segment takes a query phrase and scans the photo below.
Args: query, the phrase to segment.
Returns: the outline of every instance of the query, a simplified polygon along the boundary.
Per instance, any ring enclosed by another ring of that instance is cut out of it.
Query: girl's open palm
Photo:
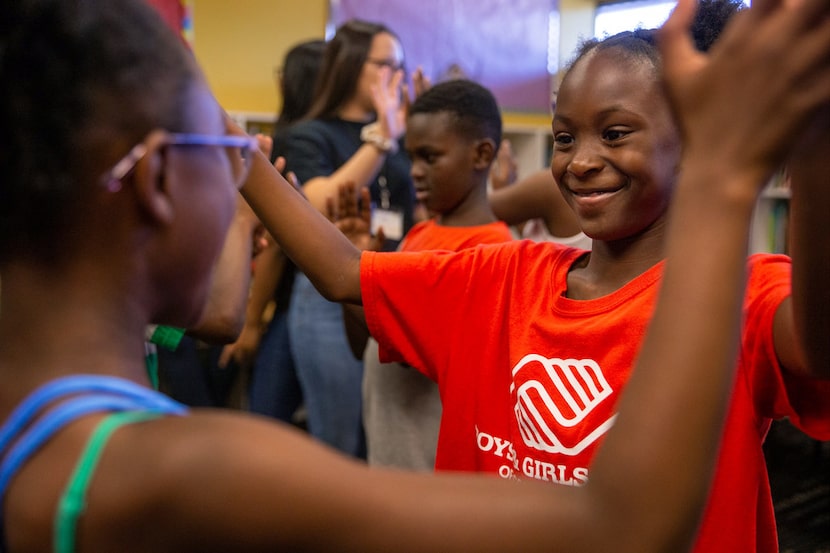
[[[709,163],[728,158],[737,159],[758,171],[759,182],[768,176],[786,157],[789,151],[780,148],[781,143],[794,144],[792,140],[814,112],[830,95],[830,3],[823,0],[756,0],[756,6],[739,14],[707,55],[695,50],[688,32],[696,6],[695,0],[679,0],[678,5],[659,33],[666,87],[684,134],[684,143],[689,150],[710,157]],[[744,131],[728,133],[734,138],[724,147],[722,139],[717,152],[707,145],[715,142],[713,137],[722,135],[724,124]]]

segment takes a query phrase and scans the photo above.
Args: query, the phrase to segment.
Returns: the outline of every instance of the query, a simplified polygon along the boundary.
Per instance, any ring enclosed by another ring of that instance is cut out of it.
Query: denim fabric
[[[298,377],[302,387],[308,419],[308,430],[312,435],[347,454],[365,459],[366,451],[362,422],[362,409],[361,392],[363,369],[362,360],[355,359],[348,344],[342,316],[341,304],[329,302],[318,293],[306,276],[298,272],[294,283],[288,315],[289,337]]]
[[[288,335],[287,311],[278,311],[274,315],[261,340],[254,363],[248,392],[249,398],[249,410],[255,413],[269,416],[285,422],[294,422],[295,413],[303,401],[303,395],[296,373]]]

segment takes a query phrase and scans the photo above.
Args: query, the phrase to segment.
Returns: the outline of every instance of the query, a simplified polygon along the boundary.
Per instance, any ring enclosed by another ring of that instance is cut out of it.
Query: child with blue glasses
[[[151,321],[189,328],[201,317],[214,263],[234,214],[244,164],[233,157],[246,142],[220,138],[233,133],[194,62],[151,9],[138,0],[18,0],[0,18],[0,126],[5,129],[0,159],[4,180],[0,189],[0,273],[4,282],[0,308],[0,418],[0,491],[3,495],[0,546],[5,551],[387,551],[665,551],[689,546],[705,500],[733,373],[745,270],[743,257],[752,206],[766,176],[788,152],[802,122],[826,102],[830,72],[824,54],[830,41],[826,3],[775,4],[750,11],[725,39],[725,48],[708,59],[693,53],[685,33],[695,3],[684,0],[663,32],[666,78],[687,142],[668,238],[665,277],[649,335],[620,404],[618,420],[594,461],[591,480],[582,488],[511,482],[480,475],[417,475],[366,467],[282,424],[245,414],[183,407],[149,389],[143,358],[143,330]],[[362,254],[280,176],[262,154],[257,153],[242,192],[287,252],[334,299],[360,300],[358,273]],[[779,107],[779,117],[758,134],[759,105]],[[775,77],[778,84],[754,91],[755,102],[745,102],[748,85]],[[758,25],[782,40],[759,45]],[[685,232],[685,220],[701,222],[696,233]],[[214,138],[175,143],[182,134]],[[730,126],[719,126],[722,111],[731,114]],[[130,151],[134,160],[113,171]]]

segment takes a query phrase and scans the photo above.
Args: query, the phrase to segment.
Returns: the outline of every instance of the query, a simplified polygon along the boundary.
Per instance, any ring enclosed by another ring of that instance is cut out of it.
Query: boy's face
[[[447,112],[417,113],[408,118],[405,140],[405,149],[412,162],[411,173],[417,198],[432,214],[447,215],[454,211],[466,201],[472,201],[476,194],[471,194],[479,184],[476,166],[477,153],[476,148],[477,142],[460,136],[455,129],[454,114]]]
[[[622,57],[617,49],[588,53],[571,69],[560,87],[553,122],[554,145],[551,168],[562,194],[575,212],[585,233],[595,239],[609,241],[627,238],[662,227],[674,184],[680,155],[680,139],[654,68],[645,61]]]

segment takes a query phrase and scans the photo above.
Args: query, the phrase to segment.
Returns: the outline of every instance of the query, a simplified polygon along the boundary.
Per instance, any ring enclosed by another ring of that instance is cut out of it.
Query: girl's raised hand
[[[738,14],[707,55],[695,51],[688,31],[696,8],[696,0],[679,0],[676,8],[659,33],[666,87],[684,134],[684,143],[690,154],[702,159],[703,164],[724,160],[724,166],[751,168],[761,182],[784,161],[810,117],[830,95],[830,4],[825,0],[760,0],[757,5]]]

